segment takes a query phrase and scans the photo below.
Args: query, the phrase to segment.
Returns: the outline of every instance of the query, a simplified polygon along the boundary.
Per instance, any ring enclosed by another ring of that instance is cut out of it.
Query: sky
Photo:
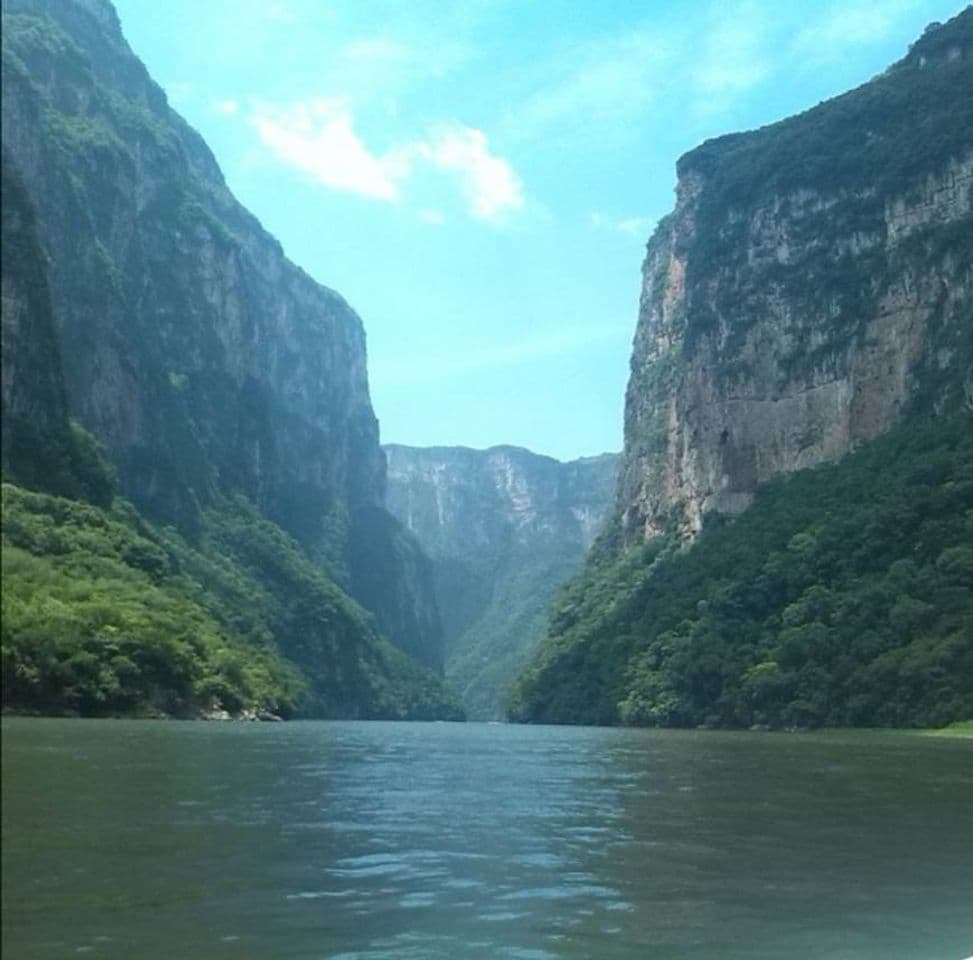
[[[902,56],[928,23],[953,17],[966,3],[946,0],[721,0],[165,0],[115,0],[126,38],[174,106],[206,138],[236,196],[280,240],[287,255],[317,280],[342,294],[363,319],[368,341],[370,389],[383,441],[421,446],[514,444],[564,460],[621,448],[624,398],[645,244],[656,222],[672,208],[677,157],[709,137],[771,123],[862,83]]]

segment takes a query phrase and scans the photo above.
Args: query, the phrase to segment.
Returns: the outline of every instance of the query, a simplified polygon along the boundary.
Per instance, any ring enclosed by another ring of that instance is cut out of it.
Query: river
[[[306,722],[270,724],[10,719],[3,720],[3,957],[8,960],[92,957],[132,960],[467,960],[615,960],[941,960],[959,960],[973,953],[973,743],[892,733],[750,734],[491,725]]]

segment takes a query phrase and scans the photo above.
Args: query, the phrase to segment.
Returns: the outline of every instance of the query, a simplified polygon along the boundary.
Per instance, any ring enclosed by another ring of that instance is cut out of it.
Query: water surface
[[[973,953],[973,743],[893,734],[766,735],[484,725],[350,723],[228,724],[7,719],[3,723],[3,957],[12,960],[90,957],[150,960],[464,960],[470,958],[633,960],[958,960]]]

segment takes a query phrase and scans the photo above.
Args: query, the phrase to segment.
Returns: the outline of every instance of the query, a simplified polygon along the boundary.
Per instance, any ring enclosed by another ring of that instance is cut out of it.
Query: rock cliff
[[[648,245],[626,403],[624,452],[619,508],[626,542],[654,537],[675,525],[684,533],[698,534],[707,513],[736,514],[748,506],[757,487],[776,475],[839,459],[859,444],[882,434],[920,402],[937,409],[954,409],[973,393],[970,361],[973,212],[973,14],[969,10],[944,27],[932,26],[903,60],[863,87],[768,128],[708,142],[679,161],[676,210],[661,222]]]
[[[58,331],[51,300],[44,255],[38,235],[35,212],[22,181],[4,152],[2,162],[2,278],[0,282],[0,326],[2,330],[2,429],[0,433],[0,457],[4,478],[55,494],[107,504],[114,493],[114,477],[100,456],[92,438],[69,420]]]
[[[973,716],[973,276],[973,7],[946,23],[931,25],[901,61],[861,87],[778,124],[705,143],[679,160],[675,210],[659,224],[648,245],[625,410],[625,439],[615,512],[582,571],[553,604],[546,640],[514,686],[512,716],[529,721],[688,726],[938,725]]]
[[[2,172],[2,271],[0,278],[2,293],[2,356],[3,466],[8,469],[18,460],[19,432],[33,428],[44,434],[66,428],[68,417],[61,365],[60,349],[34,214],[21,179],[8,163],[4,153]]]
[[[284,257],[280,246],[232,196],[207,145],[175,112],[124,41],[115,11],[106,0],[3,0],[3,144],[36,206],[39,234],[48,258],[52,301],[61,326],[67,404],[73,416],[99,439],[117,469],[122,492],[148,515],[196,537],[202,510],[228,496],[243,494],[374,612],[379,627],[394,643],[434,668],[442,667],[441,635],[431,589],[413,543],[383,509],[385,466],[368,391],[364,332],[359,318],[338,294],[316,283]],[[381,565],[388,590],[370,583]]]
[[[614,489],[618,456],[609,454],[562,463],[517,447],[503,446],[481,451],[458,447],[415,448],[388,444],[388,508],[415,535],[431,560],[445,636],[445,666],[447,679],[462,696],[470,717],[492,719],[503,716],[510,682],[543,636],[545,614],[556,589],[577,571],[608,510]]]

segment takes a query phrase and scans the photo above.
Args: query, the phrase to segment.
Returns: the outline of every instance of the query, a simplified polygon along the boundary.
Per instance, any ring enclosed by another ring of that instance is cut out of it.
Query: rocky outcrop
[[[708,514],[737,514],[749,505],[758,486],[776,475],[839,459],[859,444],[882,434],[918,405],[946,411],[969,403],[973,390],[973,117],[967,92],[973,89],[973,9],[943,26],[932,26],[905,59],[865,86],[794,118],[757,131],[711,141],[681,159],[675,211],[660,223],[648,246],[626,404],[625,445],[617,510],[625,542],[637,542],[674,529],[687,536],[699,532]]]
[[[577,571],[610,506],[618,457],[610,454],[563,463],[517,447],[501,446],[482,451],[458,447],[413,448],[393,444],[385,447],[389,466],[387,507],[414,534],[431,560],[445,636],[445,676],[462,696],[470,717],[492,719],[503,716],[509,684],[542,637],[547,608],[557,588]]]
[[[200,511],[227,496],[242,494],[294,537],[348,589],[359,593],[390,640],[435,668],[441,664],[441,643],[430,586],[413,563],[408,572],[402,558],[416,549],[383,510],[385,465],[368,391],[364,330],[358,317],[339,294],[316,283],[284,256],[280,246],[232,196],[207,145],[175,112],[124,41],[114,9],[104,0],[4,0],[3,109],[4,144],[37,207],[39,234],[49,260],[52,300],[61,325],[67,403],[72,415],[98,438],[118,470],[121,489],[145,513],[194,537],[200,528]],[[381,561],[391,589],[369,588],[367,572]],[[391,539],[401,548],[392,557],[385,554]]]

